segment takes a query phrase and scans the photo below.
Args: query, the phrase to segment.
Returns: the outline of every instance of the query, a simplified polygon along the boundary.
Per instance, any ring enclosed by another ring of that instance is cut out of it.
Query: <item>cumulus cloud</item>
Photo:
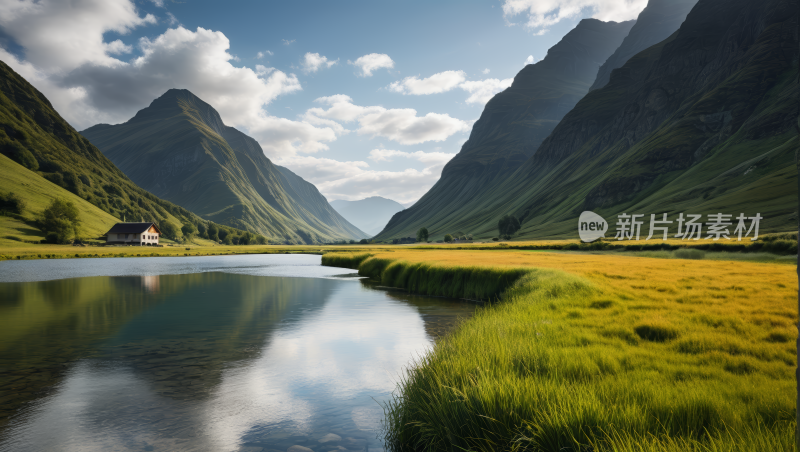
[[[504,16],[507,20],[519,15],[527,15],[525,26],[530,29],[537,30],[542,34],[547,28],[564,20],[578,17],[586,10],[591,11],[594,18],[605,21],[623,21],[635,19],[647,4],[648,0],[504,0],[503,5]]]
[[[277,160],[276,163],[287,167],[303,178],[316,185],[322,194],[328,199],[358,200],[373,196],[380,196],[392,199],[404,204],[412,203],[420,198],[437,182],[446,161],[440,158],[421,170],[410,168],[397,171],[372,170],[366,161],[350,161],[344,162],[326,158],[319,158],[312,156],[294,156]],[[417,155],[418,152],[404,154]]]
[[[535,58],[531,55],[530,55],[526,58],[525,63],[525,65],[532,64],[536,63],[535,62]]]
[[[487,68],[482,71],[482,72],[484,75],[489,74],[490,70],[491,69]]]
[[[417,116],[417,111],[413,109],[389,109],[379,106],[370,106],[366,107],[353,104],[352,99],[345,95],[336,95],[317,99],[316,101],[329,107],[328,109],[316,107],[308,110],[303,119],[312,124],[325,124],[324,120],[330,120],[338,122],[358,122],[357,134],[384,137],[405,145],[417,144],[429,141],[443,141],[454,134],[460,132],[468,131],[470,123],[450,116],[446,114],[429,113],[424,116]]]
[[[282,39],[282,43],[287,46],[291,45],[292,43],[296,42],[296,39],[289,40],[285,39]]]
[[[271,56],[275,54],[273,52],[269,50],[264,50],[266,51],[259,51],[256,56],[257,59],[261,59],[268,55]]]
[[[361,69],[361,76],[366,77],[372,76],[372,72],[381,68],[394,68],[394,61],[386,54],[371,53],[360,57],[354,61],[348,61],[348,63],[356,66]]]
[[[511,86],[514,78],[502,79],[504,80],[494,79],[488,79],[476,81],[468,81],[461,84],[460,88],[470,93],[470,95],[466,101],[467,103],[478,104],[485,104],[497,93]]]
[[[119,66],[121,62],[108,54],[119,52],[130,48],[120,40],[109,43],[104,42],[103,35],[108,32],[114,32],[125,35],[135,28],[158,22],[153,15],[140,16],[133,3],[128,0],[85,0],[78,5],[58,0],[20,0],[0,2],[0,28],[25,49],[25,60],[42,71],[69,71],[87,63],[109,67]]]
[[[404,94],[419,95],[426,95],[440,93],[452,90],[467,79],[464,71],[451,71],[437,73],[427,78],[421,79],[415,76],[407,77],[401,81],[394,82],[388,88],[392,91]]]
[[[329,60],[324,56],[322,56],[318,53],[313,53],[307,52],[304,56],[302,64],[304,72],[309,73],[313,73],[317,71],[322,68],[329,68],[334,65],[338,63],[338,59],[333,61]]]

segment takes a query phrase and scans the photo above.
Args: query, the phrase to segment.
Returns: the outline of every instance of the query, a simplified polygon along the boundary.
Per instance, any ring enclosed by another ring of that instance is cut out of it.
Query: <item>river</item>
[[[431,348],[436,338],[473,313],[477,306],[459,301],[380,290],[350,269],[323,267],[317,255],[253,255],[243,256],[171,257],[11,261],[0,262],[0,451],[229,451],[234,452],[381,451],[382,403],[389,398],[404,368]]]

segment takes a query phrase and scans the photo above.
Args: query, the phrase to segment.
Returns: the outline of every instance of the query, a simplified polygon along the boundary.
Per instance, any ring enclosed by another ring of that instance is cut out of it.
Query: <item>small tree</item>
[[[509,237],[518,231],[521,227],[519,220],[515,216],[511,215],[506,215],[500,219],[498,223],[498,228],[501,236],[507,236]]]
[[[160,228],[164,236],[172,240],[177,240],[179,232],[178,228],[172,223],[168,221],[161,221]]]
[[[359,243],[362,244],[367,244],[369,243],[368,239],[361,239]]]
[[[422,227],[417,232],[417,241],[420,242],[427,242],[428,240],[429,233],[427,229],[428,228]]]
[[[12,192],[7,193],[0,193],[0,213],[6,212],[18,214],[22,214],[23,210],[26,208],[26,204],[24,200]]]
[[[198,231],[193,223],[186,223],[181,227],[181,231],[185,239],[188,240]]]
[[[60,198],[55,198],[42,213],[42,229],[46,234],[46,241],[53,243],[67,243],[74,237],[78,235],[78,230],[80,223],[79,212],[74,203]]]
[[[215,241],[219,241],[218,233],[219,231],[217,227],[214,223],[210,223],[208,226],[207,233],[208,239]]]
[[[447,243],[449,243],[453,241],[453,239],[452,235],[448,234],[447,233],[444,237],[444,241]]]

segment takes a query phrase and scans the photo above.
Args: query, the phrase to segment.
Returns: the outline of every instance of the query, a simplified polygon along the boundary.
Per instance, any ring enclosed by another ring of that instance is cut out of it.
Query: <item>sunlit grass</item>
[[[466,274],[482,268],[486,275],[496,272],[495,279],[511,270],[522,275],[506,285],[502,302],[485,309],[438,343],[432,353],[419,358],[402,378],[394,400],[387,407],[386,432],[392,450],[709,451],[793,450],[794,432],[797,300],[795,267],[780,264],[681,258],[660,259],[604,254],[408,250],[389,253],[375,252],[358,267],[363,275],[382,278],[380,283],[430,293],[431,285],[391,275],[416,272],[422,278],[464,268]]]

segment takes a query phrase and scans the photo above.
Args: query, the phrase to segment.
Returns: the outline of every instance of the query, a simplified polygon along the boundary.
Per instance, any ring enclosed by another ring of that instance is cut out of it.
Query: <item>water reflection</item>
[[[93,277],[43,282],[0,284],[0,398],[3,408],[0,429],[0,451],[78,450],[141,450],[283,451],[296,444],[318,452],[337,450],[378,450],[381,446],[376,434],[383,414],[377,402],[387,398],[402,367],[431,346],[432,338],[451,327],[458,316],[469,316],[475,308],[465,304],[374,290],[354,280],[269,277],[214,272],[197,274],[126,277]]]

